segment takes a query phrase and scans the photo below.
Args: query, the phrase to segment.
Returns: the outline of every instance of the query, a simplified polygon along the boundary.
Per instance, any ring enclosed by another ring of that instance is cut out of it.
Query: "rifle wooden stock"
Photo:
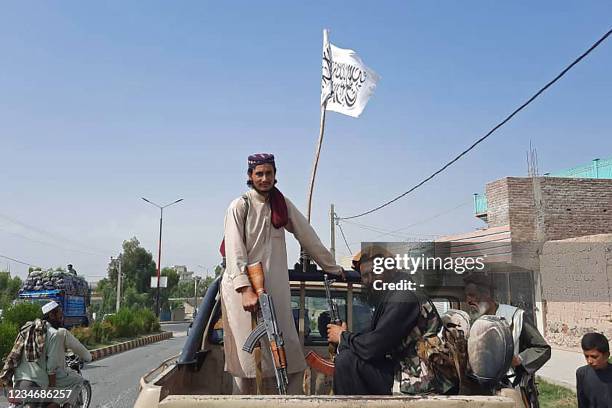
[[[256,376],[258,389],[262,375],[259,366],[259,362],[261,358],[259,343],[261,338],[266,335],[269,342],[270,350],[274,365],[274,370],[279,394],[286,395],[289,382],[287,372],[287,360],[282,333],[279,327],[275,313],[273,301],[270,295],[266,293],[264,286],[264,273],[262,263],[247,265],[247,274],[253,290],[257,293],[259,305],[258,312],[252,316],[256,316],[256,325],[241,349],[248,352],[255,352],[256,366]]]
[[[305,359],[309,367],[328,376],[333,376],[335,371],[335,366],[333,362],[329,360],[323,358],[316,353],[311,350],[307,355]]]
[[[278,368],[287,368],[287,364],[286,355],[284,347],[279,347],[276,342],[272,341],[271,340],[270,345],[272,354],[274,361],[275,367]]]
[[[247,274],[252,287],[257,294],[258,295],[265,292],[264,281],[264,273],[262,264],[259,261],[258,263],[249,265],[247,267]]]

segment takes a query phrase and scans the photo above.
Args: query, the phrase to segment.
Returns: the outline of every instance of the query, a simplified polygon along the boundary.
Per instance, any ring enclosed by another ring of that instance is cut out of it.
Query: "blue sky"
[[[185,198],[165,213],[163,265],[185,264],[199,273],[217,263],[225,207],[245,189],[246,156],[252,152],[271,151],[277,156],[279,188],[303,210],[318,130],[322,28],[329,28],[331,41],[339,47],[354,49],[382,78],[361,119],[329,113],[314,199],[313,224],[327,244],[329,203],[334,202],[341,217],[366,210],[408,189],[490,129],[609,29],[612,5],[609,1],[341,2],[67,2],[6,2],[0,15],[0,146],[2,157],[0,215],[0,254],[48,267],[70,263],[94,281],[104,276],[109,257],[118,254],[122,240],[135,236],[154,254],[157,250],[158,211],[140,200],[141,195],[159,203]],[[486,183],[505,176],[527,174],[525,154],[530,142],[537,148],[542,172],[559,170],[612,155],[612,43],[608,40],[543,96],[501,130],[438,178],[389,208],[355,221],[386,230],[407,226],[440,213],[447,213],[402,232],[409,238],[468,231],[485,225],[472,214],[472,193],[482,191]],[[352,249],[378,235],[357,225],[343,225]],[[23,276],[26,267],[0,258],[0,264]],[[297,255],[297,244],[289,238],[290,264]],[[348,252],[338,239],[339,253]]]

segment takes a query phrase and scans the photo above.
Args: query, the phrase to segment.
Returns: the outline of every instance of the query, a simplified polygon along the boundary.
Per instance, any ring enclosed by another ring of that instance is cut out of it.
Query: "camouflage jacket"
[[[456,392],[459,384],[459,380],[453,353],[453,346],[447,342],[443,332],[443,323],[434,305],[426,296],[416,293],[419,299],[420,311],[417,324],[394,353],[394,358],[400,362],[400,371],[397,379],[400,383],[401,392],[409,394],[426,394],[430,393],[445,394]]]

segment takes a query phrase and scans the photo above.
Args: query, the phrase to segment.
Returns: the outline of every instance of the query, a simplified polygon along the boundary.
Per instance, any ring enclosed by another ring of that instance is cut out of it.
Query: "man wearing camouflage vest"
[[[355,258],[355,269],[359,271],[367,296],[375,307],[370,329],[359,333],[350,333],[346,326],[328,325],[328,338],[330,342],[338,344],[338,351],[335,359],[334,390],[335,395],[390,395],[392,391],[395,375],[411,366],[415,375],[426,384],[419,384],[418,389],[440,389],[438,380],[431,374],[427,379],[419,371],[420,361],[417,350],[417,343],[428,337],[435,337],[441,327],[441,321],[434,306],[425,295],[412,290],[375,290],[381,287],[382,282],[395,284],[411,280],[408,274],[386,269],[382,274],[373,274],[373,259],[393,257],[386,249],[375,246],[366,249]]]

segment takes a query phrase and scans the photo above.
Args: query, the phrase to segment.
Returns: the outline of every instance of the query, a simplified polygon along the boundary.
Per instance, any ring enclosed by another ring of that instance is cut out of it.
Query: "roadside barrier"
[[[153,334],[136,339],[96,349],[90,351],[92,356],[92,361],[94,361],[116,354],[146,345],[168,339],[173,337],[173,332],[163,332],[161,333]]]

